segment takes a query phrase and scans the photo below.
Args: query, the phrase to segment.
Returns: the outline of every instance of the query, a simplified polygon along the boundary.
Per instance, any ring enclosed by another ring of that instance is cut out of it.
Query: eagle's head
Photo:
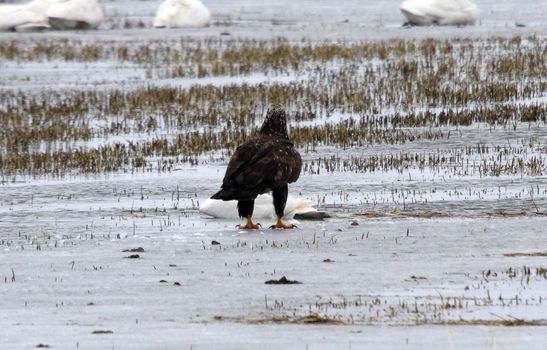
[[[288,135],[287,126],[287,121],[286,114],[284,110],[280,105],[274,105],[269,108],[265,119],[260,129],[259,133],[262,135],[273,136],[281,138],[289,139]]]

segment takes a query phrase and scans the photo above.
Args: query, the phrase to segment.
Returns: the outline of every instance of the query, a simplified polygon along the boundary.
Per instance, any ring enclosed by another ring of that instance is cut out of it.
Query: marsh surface
[[[204,1],[213,12],[214,24],[206,29],[163,30],[149,29],[156,3],[149,1],[104,2],[109,18],[97,32],[2,33],[0,39],[0,330],[3,347],[14,349],[48,345],[53,348],[292,348],[296,349],[363,348],[419,349],[444,346],[459,348],[544,348],[547,320],[546,228],[547,224],[546,21],[537,2],[486,2],[481,5],[481,24],[464,28],[402,28],[396,1],[387,1],[381,9],[371,2],[293,1],[260,6],[257,2]],[[291,135],[306,162],[300,180],[290,188],[290,193],[312,200],[317,208],[334,216],[324,221],[301,221],[294,231],[237,232],[234,222],[199,215],[199,204],[218,189],[233,147],[256,131],[270,102],[287,105]],[[284,277],[302,284],[264,284]]]

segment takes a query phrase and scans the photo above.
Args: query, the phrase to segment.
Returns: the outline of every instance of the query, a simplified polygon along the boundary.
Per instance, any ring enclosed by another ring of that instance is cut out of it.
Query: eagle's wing
[[[238,147],[231,158],[223,181],[222,190],[211,198],[224,199],[253,198],[257,195],[278,187],[294,182],[298,179],[301,168],[301,158],[291,142],[287,140],[277,139],[266,140],[262,139],[255,139]]]
[[[255,155],[243,166],[234,175],[235,182],[239,185],[250,189],[262,185],[270,189],[282,186],[296,181],[300,173],[301,165],[301,158],[289,140],[278,140],[269,141],[263,144]]]
[[[232,178],[239,171],[251,161],[255,155],[259,153],[261,148],[261,144],[257,140],[253,140],[243,144],[238,147],[232,155],[229,162],[224,178],[223,183]]]

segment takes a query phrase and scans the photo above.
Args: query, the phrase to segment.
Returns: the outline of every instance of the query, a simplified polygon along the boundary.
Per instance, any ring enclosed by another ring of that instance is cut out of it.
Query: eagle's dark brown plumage
[[[271,227],[280,228],[293,228],[293,225],[283,223],[282,219],[288,194],[288,184],[297,181],[301,170],[302,163],[301,158],[288,136],[285,111],[277,106],[268,110],[266,118],[257,137],[246,142],[239,146],[231,157],[220,191],[211,197],[212,199],[233,200],[238,200],[238,210],[240,217],[248,219],[246,225],[240,225],[241,229],[257,228],[261,226],[252,222],[252,216],[255,198],[260,194],[272,191],[274,205],[278,221]]]

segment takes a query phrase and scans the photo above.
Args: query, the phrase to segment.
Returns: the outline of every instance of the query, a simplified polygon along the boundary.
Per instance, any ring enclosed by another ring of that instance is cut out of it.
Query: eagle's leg
[[[238,228],[242,230],[249,229],[257,229],[261,228],[260,223],[253,223],[252,218],[254,207],[254,200],[238,200],[238,213],[241,218],[246,218],[247,220],[246,225],[238,225]]]
[[[290,224],[285,224],[282,220],[287,199],[288,195],[288,187],[287,185],[273,190],[272,192],[275,211],[277,216],[277,223],[273,225],[269,228],[276,228],[291,229],[297,226]]]

